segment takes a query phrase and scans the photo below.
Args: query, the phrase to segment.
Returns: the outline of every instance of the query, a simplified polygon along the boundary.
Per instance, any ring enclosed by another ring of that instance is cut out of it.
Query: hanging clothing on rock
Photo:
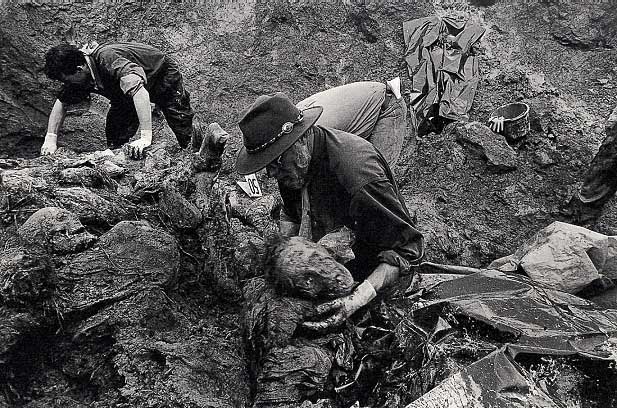
[[[479,80],[479,69],[478,62],[471,47],[483,37],[485,29],[477,25],[453,18],[432,16],[408,21],[402,24],[406,48],[405,57],[412,82],[412,95],[411,99],[412,109],[411,122],[416,129],[425,125],[429,127],[439,126],[439,118],[467,121]]]

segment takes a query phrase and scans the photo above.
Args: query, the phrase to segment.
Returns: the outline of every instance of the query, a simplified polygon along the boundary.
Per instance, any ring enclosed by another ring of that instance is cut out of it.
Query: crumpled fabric
[[[492,339],[506,344],[509,353],[514,357],[521,353],[528,354],[561,356],[572,355],[588,358],[614,360],[617,352],[617,310],[601,308],[586,300],[564,292],[550,289],[534,282],[525,276],[505,273],[494,270],[487,270],[466,277],[441,283],[427,291],[425,297],[430,300],[413,312],[412,320],[423,327],[425,333],[431,333],[441,317],[448,319],[450,315],[467,327],[475,327],[479,324],[492,328]]]
[[[333,385],[330,381],[330,374],[333,369],[351,370],[354,351],[350,332],[346,330],[332,332],[319,336],[304,336],[299,326],[306,316],[314,313],[314,308],[321,300],[307,300],[278,295],[271,285],[261,278],[255,278],[246,285],[243,290],[245,300],[244,319],[245,341],[250,362],[250,370],[255,379],[255,407],[272,407],[281,404],[297,404],[306,399],[320,394]]]
[[[405,58],[412,81],[412,123],[416,129],[427,119],[432,121],[437,117],[466,121],[474,98],[479,80],[479,68],[478,61],[471,51],[472,46],[481,39],[485,31],[483,27],[453,18],[432,16],[408,21],[403,24],[404,37],[406,46]]]

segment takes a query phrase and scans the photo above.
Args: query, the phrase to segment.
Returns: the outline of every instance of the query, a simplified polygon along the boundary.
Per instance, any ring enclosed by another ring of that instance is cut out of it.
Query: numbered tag
[[[262,197],[262,192],[255,174],[250,174],[245,176],[245,181],[238,181],[237,183],[248,196],[252,198],[255,197]]]

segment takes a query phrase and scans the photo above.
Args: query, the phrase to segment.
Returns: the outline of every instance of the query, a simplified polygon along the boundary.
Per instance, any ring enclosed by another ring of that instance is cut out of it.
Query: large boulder
[[[504,271],[513,271],[521,269],[534,281],[549,287],[571,293],[577,293],[604,276],[613,279],[617,278],[617,239],[585,228],[561,222],[555,222],[539,231],[520,246],[513,255],[495,260],[488,268],[497,268]]]

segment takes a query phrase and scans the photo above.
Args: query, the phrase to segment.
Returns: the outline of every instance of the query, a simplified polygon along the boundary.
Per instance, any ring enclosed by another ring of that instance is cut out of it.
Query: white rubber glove
[[[369,303],[372,299],[376,297],[376,291],[370,282],[366,280],[356,288],[351,294],[329,302],[319,305],[316,309],[317,314],[333,313],[330,317],[318,322],[303,322],[302,324],[305,328],[317,331],[324,331],[329,328],[338,326],[342,324],[359,309]]]
[[[43,144],[41,148],[41,155],[50,155],[54,153],[57,149],[57,135],[54,133],[47,133]]]
[[[504,122],[505,118],[502,116],[498,117],[492,117],[489,119],[490,127],[494,132],[499,133],[503,132],[504,128]]]
[[[138,160],[144,158],[144,149],[148,147],[152,144],[152,130],[140,130],[140,137],[138,140],[131,142],[128,146],[128,155],[132,158]]]

